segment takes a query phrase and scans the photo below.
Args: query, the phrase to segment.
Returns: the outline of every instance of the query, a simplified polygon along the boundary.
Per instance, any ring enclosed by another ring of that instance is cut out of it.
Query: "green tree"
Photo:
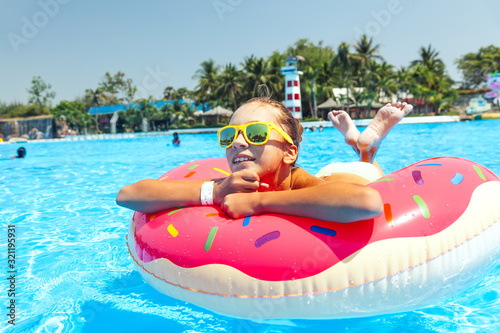
[[[408,95],[410,91],[416,87],[416,83],[411,74],[411,71],[407,68],[403,66],[401,66],[397,71],[395,75],[396,75],[396,79],[398,87],[398,93],[397,100],[409,98],[408,97]]]
[[[285,99],[284,92],[284,86],[285,82],[284,77],[281,73],[281,68],[284,64],[282,60],[284,57],[276,50],[267,60],[269,64],[269,70],[268,68],[270,78],[269,80],[270,86],[275,88],[271,92],[271,96],[276,100],[281,101]]]
[[[238,105],[238,98],[242,92],[241,73],[233,64],[230,63],[225,65],[224,69],[220,77],[220,84],[217,90],[218,96],[228,98],[228,102],[232,102],[233,110],[236,110]]]
[[[133,85],[133,80],[129,78],[126,78],[124,72],[119,71],[114,75],[112,75],[107,71],[103,79],[99,84],[98,88],[100,91],[103,103],[103,105],[114,105],[119,104],[124,102],[131,103],[134,99],[135,94],[137,91],[137,87]]]
[[[192,126],[196,122],[196,118],[195,114],[196,110],[193,106],[193,105],[189,103],[186,103],[181,106],[181,118],[182,122],[188,124],[186,125]]]
[[[175,122],[176,120],[175,112],[173,106],[173,104],[167,103],[166,102],[159,110],[159,118],[162,118],[160,119],[155,119],[158,121],[164,121],[165,123],[165,127],[164,125],[165,130],[169,131],[169,126]],[[178,104],[178,101],[174,101],[173,103],[177,102]]]
[[[27,89],[28,94],[30,95],[28,99],[28,103],[37,105],[41,108],[45,107],[50,106],[51,99],[53,99],[56,95],[56,93],[49,90],[53,87],[51,85],[46,83],[40,76],[35,76],[32,80],[32,84],[31,88]]]
[[[486,75],[500,69],[500,47],[492,45],[480,48],[477,53],[472,52],[465,55],[455,61],[458,68],[461,72],[464,80],[461,83],[461,88],[466,89],[474,89],[486,86]]]
[[[421,47],[419,51],[420,58],[412,61],[410,66],[420,65],[428,69],[433,72],[439,72],[444,70],[444,64],[442,60],[438,58],[439,52],[434,49],[430,44],[427,48]]]
[[[191,99],[193,96],[194,98],[194,93],[184,87],[182,87],[175,90],[173,91],[172,95],[172,99],[182,99],[180,100]]]
[[[197,98],[202,101],[207,101],[211,100],[214,96],[213,95],[217,88],[218,84],[219,67],[215,65],[215,62],[211,59],[201,62],[201,68],[197,70],[192,79],[198,79],[197,92]]]
[[[103,101],[105,98],[103,94],[101,92],[99,88],[98,88],[94,90],[90,89],[86,89],[85,94],[84,101],[85,99],[85,106],[88,107],[94,106],[96,109],[95,116],[95,120],[96,130],[98,133],[99,129],[99,123],[98,119],[99,115],[98,114],[98,109],[100,105],[105,105]]]
[[[7,115],[13,110],[17,108],[18,107],[24,106],[24,104],[22,102],[16,101],[9,103],[1,102],[0,100],[0,118],[4,117],[8,117]]]
[[[84,103],[79,101],[61,101],[57,106],[51,109],[51,112],[55,118],[59,120],[66,121],[69,127],[75,129],[77,133],[81,133],[81,129],[85,129],[86,133],[88,131],[88,127],[93,121],[93,117],[86,111]]]
[[[304,83],[308,83],[307,85],[303,85],[301,91],[302,89],[302,96],[307,98],[309,104],[309,108],[311,112],[311,116],[314,118],[317,118],[317,111],[316,88],[316,81],[319,75],[320,71],[316,64],[306,67],[303,73],[303,77],[305,78]]]
[[[119,117],[123,120],[124,124],[123,126],[127,132],[129,131],[133,132],[138,131],[142,123],[143,116],[136,106],[137,105],[130,105],[130,104],[126,106],[126,110],[124,111],[119,111]]]
[[[393,66],[384,61],[380,64],[375,64],[373,71],[374,71],[376,79],[375,85],[378,92],[379,98],[385,97],[390,98],[398,92],[397,79],[396,81],[395,75],[393,70]]]
[[[144,127],[144,124],[147,124],[153,120],[152,124],[153,130],[154,131],[156,130],[156,126],[153,119],[154,119],[159,111],[155,104],[154,105],[154,100],[148,99],[141,99],[137,104],[136,109],[138,110],[138,114],[142,117],[141,118],[142,131],[147,131],[148,129]]]
[[[50,115],[50,111],[49,108],[45,107],[41,107],[38,105],[19,105],[4,115],[4,117],[9,118],[20,118],[37,116],[42,115]]]
[[[168,86],[164,88],[163,96],[164,94],[164,99],[168,100],[172,100],[173,98],[173,94],[175,91],[174,87],[170,86]]]
[[[374,44],[373,38],[369,38],[365,35],[362,35],[360,39],[355,41],[353,47],[356,52],[353,57],[359,66],[359,73],[356,80],[358,87],[362,88],[361,97],[366,107],[366,115],[370,114],[372,102],[379,96],[388,92],[384,84],[392,82],[392,78],[386,76],[392,76],[391,70],[387,70],[385,61],[380,66],[377,61],[384,59],[378,54],[380,46],[379,44]]]
[[[178,127],[182,122],[190,121],[188,120],[191,116],[194,116],[194,110],[192,115],[185,108],[190,108],[190,104],[183,104],[178,101],[180,100],[175,100],[171,103],[167,103],[159,110],[163,113],[164,119],[167,123],[167,128],[170,123]]]
[[[427,48],[421,47],[419,52],[420,58],[411,62],[412,75],[416,82],[413,94],[422,96],[424,100],[424,113],[429,112],[428,107],[431,106],[432,110],[438,112],[440,111],[439,103],[435,102],[436,99],[441,99],[444,93],[451,89],[452,89],[453,80],[446,74],[445,66],[442,60],[438,57],[439,53],[429,45]]]
[[[347,105],[346,111],[349,112],[349,104],[350,100],[349,89],[351,81],[351,77],[355,71],[355,57],[350,52],[350,45],[344,42],[341,42],[337,50],[337,54],[334,58],[331,63],[332,69],[337,69],[339,72],[339,77],[341,81],[342,86],[346,88],[346,96],[344,97],[344,101]]]
[[[377,60],[383,60],[383,58],[378,54],[380,45],[379,44],[373,45],[373,38],[369,38],[365,35],[362,35],[360,40],[356,40],[353,46],[356,52],[353,56],[359,63],[361,72],[360,85],[372,92],[373,82],[372,83],[373,76],[370,75],[371,64],[375,64]]]
[[[293,46],[288,47],[285,59],[290,55],[299,56],[304,60],[298,63],[298,69],[304,71],[301,78],[302,104],[309,107],[303,109],[309,112],[313,118],[317,118],[317,114],[316,99],[324,100],[327,93],[323,86],[328,86],[331,90],[331,71],[325,76],[324,70],[333,60],[335,56],[335,51],[329,46],[325,46],[321,40],[316,45],[307,39],[299,39]],[[328,64],[326,67],[324,64]]]
[[[379,44],[373,45],[373,38],[369,38],[365,35],[362,35],[360,40],[356,40],[353,46],[356,51],[355,58],[359,60],[364,69],[368,69],[368,65],[371,60],[383,60],[383,58],[378,54],[380,46]]]

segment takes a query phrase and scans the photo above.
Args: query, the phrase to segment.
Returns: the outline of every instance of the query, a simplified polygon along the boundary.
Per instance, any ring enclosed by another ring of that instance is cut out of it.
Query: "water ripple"
[[[143,331],[168,327],[169,332],[234,332],[278,332],[323,331],[376,332],[425,331],[438,332],[461,331],[500,331],[500,267],[496,267],[475,287],[448,300],[425,309],[397,314],[364,318],[335,320],[300,320],[255,322],[221,316],[193,305],[164,296],[145,283],[135,269],[127,251],[125,239],[131,212],[116,206],[115,197],[121,187],[144,178],[157,178],[169,169],[196,159],[224,156],[224,152],[217,148],[216,134],[183,135],[181,148],[170,146],[167,137],[124,140],[41,143],[28,146],[28,158],[22,161],[0,160],[1,220],[8,224],[15,224],[17,233],[17,256],[19,297],[18,330],[29,332],[68,332],[129,331],[140,326]],[[446,155],[458,156],[474,160],[500,175],[500,150],[492,149],[491,142],[498,142],[497,129],[500,121],[450,124],[406,125],[396,127],[386,138],[376,159],[388,173],[425,158]],[[312,174],[331,161],[355,161],[355,154],[334,129],[327,128],[322,132],[305,132],[298,163]],[[7,157],[13,146],[0,145],[0,154]],[[3,292],[0,298],[2,304],[8,302]],[[4,320],[0,329],[10,329]],[[2,233],[0,241],[4,241],[6,236]],[[481,131],[481,140],[476,134]]]

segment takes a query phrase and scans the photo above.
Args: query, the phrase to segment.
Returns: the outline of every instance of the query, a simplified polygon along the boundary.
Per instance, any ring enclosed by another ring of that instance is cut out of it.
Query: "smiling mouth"
[[[247,161],[252,161],[256,160],[254,158],[246,157],[238,157],[234,159],[233,160],[233,164],[235,164]]]

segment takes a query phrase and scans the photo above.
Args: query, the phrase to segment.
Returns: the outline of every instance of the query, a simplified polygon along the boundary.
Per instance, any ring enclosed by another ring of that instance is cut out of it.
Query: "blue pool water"
[[[484,274],[484,278],[468,290],[428,308],[403,313],[365,318],[333,320],[289,320],[263,323],[226,317],[161,294],[145,283],[134,267],[128,253],[125,238],[131,212],[114,204],[115,196],[121,187],[144,178],[157,178],[170,169],[191,160],[224,155],[217,145],[216,134],[181,135],[181,147],[171,146],[171,136],[95,141],[26,143],[27,158],[23,160],[8,160],[21,144],[0,144],[0,219],[2,227],[0,238],[4,254],[1,277],[7,274],[7,224],[15,224],[16,234],[16,322],[15,329],[7,323],[8,282],[3,278],[0,302],[2,308],[0,329],[17,332],[142,332],[154,330],[161,332],[303,332],[315,331],[384,332],[431,331],[435,332],[466,331],[496,332],[500,330],[500,264]],[[393,130],[383,143],[377,159],[387,173],[426,158],[441,156],[463,157],[484,165],[500,176],[500,119],[446,124],[400,125]],[[355,159],[354,152],[343,143],[341,135],[333,129],[327,128],[322,132],[305,132],[300,154],[299,165],[313,173],[331,161],[347,162]]]

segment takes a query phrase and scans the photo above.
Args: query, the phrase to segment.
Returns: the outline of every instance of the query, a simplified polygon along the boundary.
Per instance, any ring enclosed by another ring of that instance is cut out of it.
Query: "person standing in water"
[[[174,136],[173,141],[172,140],[173,145],[179,146],[181,142],[180,140],[177,132],[174,132],[173,135]]]

